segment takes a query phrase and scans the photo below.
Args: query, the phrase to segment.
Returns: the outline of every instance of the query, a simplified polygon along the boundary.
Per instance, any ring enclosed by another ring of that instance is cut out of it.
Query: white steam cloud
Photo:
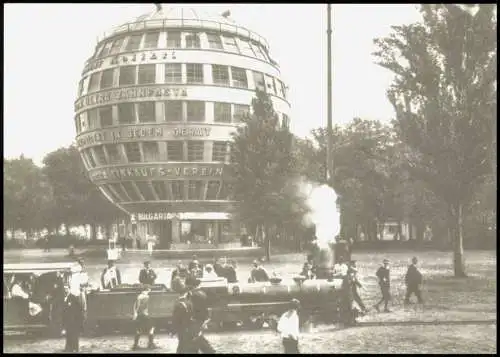
[[[337,195],[333,189],[326,185],[316,185],[310,182],[302,181],[300,185],[302,193],[306,196],[306,202],[311,211],[305,218],[305,226],[316,225],[316,232],[317,242],[320,247],[327,247],[329,243],[335,242],[335,238],[340,232],[340,214],[337,208],[336,199],[337,201]]]

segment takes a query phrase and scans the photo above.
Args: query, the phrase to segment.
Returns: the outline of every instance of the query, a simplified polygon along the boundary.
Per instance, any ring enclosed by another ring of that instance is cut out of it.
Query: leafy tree
[[[412,149],[406,157],[408,169],[412,176],[423,180],[434,193],[447,205],[448,221],[454,237],[454,272],[457,277],[466,276],[463,252],[463,210],[473,196],[475,190],[491,171],[491,156],[488,151],[493,148],[492,131],[496,120],[494,116],[496,108],[496,53],[497,41],[496,6],[492,4],[477,4],[477,12],[473,14],[455,4],[426,4],[421,7],[423,23],[395,26],[389,37],[374,40],[378,50],[375,54],[379,65],[395,73],[396,77],[388,92],[388,96],[396,111],[399,135],[402,141]]]
[[[42,228],[43,226],[43,217],[42,215],[44,203],[50,200],[50,189],[47,184],[40,168],[34,164],[32,160],[21,155],[19,158],[11,160],[4,160],[4,227],[13,231],[20,229],[28,233],[32,230]]]
[[[304,199],[296,188],[293,179],[298,176],[298,167],[293,146],[293,136],[286,127],[280,126],[278,118],[274,110],[269,96],[265,92],[257,91],[256,97],[252,101],[252,114],[243,119],[243,124],[233,136],[231,175],[233,183],[233,199],[238,202],[237,209],[237,216],[249,227],[260,227],[264,233],[267,260],[270,259],[271,234],[279,227],[285,225],[289,222],[301,222],[304,214],[307,210]]]
[[[122,213],[111,203],[104,197],[97,187],[89,179],[79,153],[75,146],[71,146],[67,148],[61,148],[48,154],[44,159],[44,170],[53,190],[54,200],[55,205],[52,208],[52,215],[57,226],[63,223],[68,227],[72,225],[90,224],[93,226],[92,234],[95,234],[95,225],[100,224],[107,224]]]

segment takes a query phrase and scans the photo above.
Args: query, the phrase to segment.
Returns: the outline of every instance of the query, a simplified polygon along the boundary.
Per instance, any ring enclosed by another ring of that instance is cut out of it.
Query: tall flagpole
[[[333,177],[333,166],[332,143],[333,130],[332,127],[332,47],[331,42],[332,35],[331,12],[331,4],[327,4],[327,72],[327,138],[327,151],[326,155],[327,165],[327,171],[326,175],[327,179],[327,184],[331,186]]]

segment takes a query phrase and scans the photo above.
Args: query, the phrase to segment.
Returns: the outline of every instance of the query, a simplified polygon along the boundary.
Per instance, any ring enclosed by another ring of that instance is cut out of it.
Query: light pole
[[[331,42],[332,35],[331,12],[331,4],[327,4],[327,78],[327,145],[327,151],[326,155],[327,165],[326,175],[327,183],[330,187],[332,185],[333,173],[332,140],[333,133],[332,124],[332,49]]]

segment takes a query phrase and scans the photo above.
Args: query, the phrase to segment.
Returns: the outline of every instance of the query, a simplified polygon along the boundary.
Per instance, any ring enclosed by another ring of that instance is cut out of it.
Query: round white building
[[[240,123],[240,117],[250,110],[250,105],[257,89],[267,91],[283,125],[288,125],[290,107],[278,65],[270,56],[267,41],[254,32],[236,24],[226,16],[208,16],[192,9],[164,7],[160,10],[139,17],[132,22],[119,26],[103,36],[91,58],[86,61],[75,104],[76,142],[89,176],[108,199],[131,215],[141,238],[153,233],[160,238],[158,247],[169,248],[171,243],[194,242],[225,242],[240,231],[232,226],[229,214],[232,202],[228,200],[228,184],[225,180],[229,159],[231,134]]]

